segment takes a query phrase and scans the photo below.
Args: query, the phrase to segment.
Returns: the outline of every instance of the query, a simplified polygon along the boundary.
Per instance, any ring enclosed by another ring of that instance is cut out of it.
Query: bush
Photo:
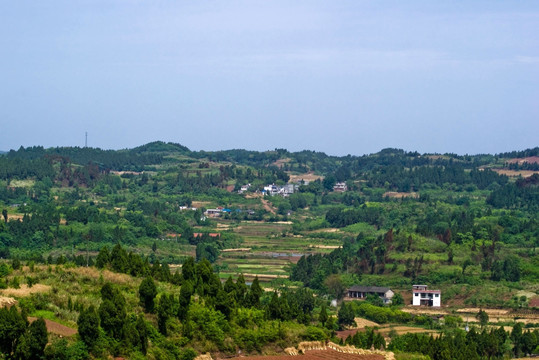
[[[302,337],[306,340],[311,341],[322,341],[328,338],[327,337],[327,336],[323,329],[316,327],[312,326],[308,326],[305,332]]]

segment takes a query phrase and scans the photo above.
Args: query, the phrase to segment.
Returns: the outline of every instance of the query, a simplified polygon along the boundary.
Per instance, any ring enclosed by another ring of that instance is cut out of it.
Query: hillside
[[[33,147],[12,150],[0,157],[0,258],[0,285],[4,301],[34,318],[41,317],[80,332],[79,317],[96,311],[101,319],[89,328],[101,331],[91,345],[77,334],[54,343],[74,353],[81,346],[94,357],[120,355],[135,358],[187,358],[210,351],[214,357],[231,357],[239,352],[273,354],[304,341],[338,340],[336,330],[352,326],[354,317],[368,318],[383,327],[397,325],[458,336],[465,325],[462,316],[473,318],[485,308],[490,316],[489,326],[523,327],[533,335],[539,320],[536,307],[539,291],[539,218],[539,187],[538,148],[493,155],[422,154],[389,148],[371,155],[338,157],[312,151],[290,152],[284,149],[262,152],[243,150],[193,151],[179,144],[155,142],[131,149],[113,150],[70,147],[47,148]],[[352,285],[388,287],[396,294],[392,309],[372,297],[368,302],[340,302]],[[424,284],[441,291],[441,309],[412,307],[413,284]],[[396,335],[388,329],[351,336],[346,343],[370,348],[377,337],[376,347],[386,347]],[[155,282],[155,309],[147,309],[139,297],[139,286],[145,278]],[[140,336],[147,331],[148,347],[142,349],[134,338],[134,327]],[[105,311],[122,313],[116,325],[107,325]],[[516,355],[532,353],[513,339],[511,345]],[[115,298],[126,306],[121,309],[100,309]],[[408,338],[404,337],[390,346],[405,353]],[[330,307],[331,299],[338,299],[339,309]],[[372,336],[370,344],[360,336]],[[494,316],[495,311],[505,311],[503,316]]]

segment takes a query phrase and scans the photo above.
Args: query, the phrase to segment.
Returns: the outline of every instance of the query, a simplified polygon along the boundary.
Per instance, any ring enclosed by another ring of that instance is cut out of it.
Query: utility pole
[[[87,147],[87,142],[88,134],[89,133],[85,132],[85,147]]]

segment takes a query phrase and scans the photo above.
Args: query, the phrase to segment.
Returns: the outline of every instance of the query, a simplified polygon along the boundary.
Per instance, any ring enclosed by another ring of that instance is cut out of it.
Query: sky
[[[279,148],[322,151],[332,155],[364,155],[389,147],[424,153],[451,153],[464,154],[497,153],[539,146],[539,1],[450,1],[274,0],[216,1],[58,0],[36,1],[0,1],[0,151],[31,146],[84,146],[87,131],[88,146],[109,149],[131,148],[156,140],[179,143],[195,150],[249,149],[262,151]]]

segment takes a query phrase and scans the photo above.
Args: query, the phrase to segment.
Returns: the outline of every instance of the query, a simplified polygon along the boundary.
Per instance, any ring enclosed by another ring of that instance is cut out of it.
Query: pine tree
[[[151,277],[146,277],[141,283],[139,287],[139,293],[140,301],[144,308],[146,312],[150,313],[154,311],[154,305],[155,307],[154,300],[157,293],[157,289],[155,283]]]
[[[323,325],[321,326],[325,326],[326,323],[328,319],[328,316],[326,306],[327,305],[323,304],[320,312],[318,320]]]
[[[81,339],[86,345],[89,350],[92,349],[99,336],[99,318],[95,309],[93,305],[87,309],[81,311],[77,323],[78,329],[78,333]]]

